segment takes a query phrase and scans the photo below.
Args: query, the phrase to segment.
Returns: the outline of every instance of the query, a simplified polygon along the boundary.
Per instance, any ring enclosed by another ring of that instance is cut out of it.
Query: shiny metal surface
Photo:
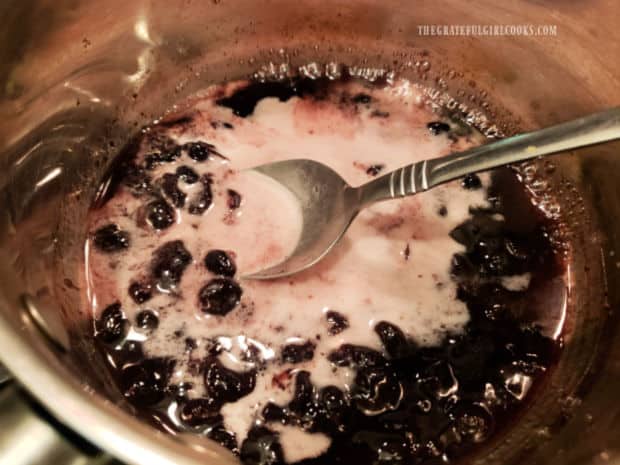
[[[326,165],[310,160],[292,160],[260,166],[253,170],[270,177],[292,193],[298,202],[302,218],[302,227],[299,241],[292,253],[284,261],[243,278],[264,280],[289,276],[310,268],[327,255],[344,235],[360,210],[376,202],[413,195],[467,175],[587,146],[620,139],[620,107],[536,131],[515,136],[458,153],[454,153],[440,158],[418,162],[398,169],[360,186],[350,187],[336,172]]]
[[[135,465],[233,464],[236,460],[208,439],[194,445],[182,437],[166,434],[136,419],[106,374],[104,365],[87,337],[90,326],[83,270],[84,217],[108,162],[137,129],[159,117],[177,101],[212,83],[256,75],[259,79],[274,79],[293,74],[337,76],[344,62],[362,76],[385,76],[391,72],[440,91],[428,93],[438,104],[447,104],[491,131],[494,125],[507,135],[543,127],[620,104],[620,31],[617,26],[617,6],[614,0],[526,0],[519,2],[436,0],[332,0],[266,0],[170,1],[6,0],[0,3],[0,216],[0,358],[22,384],[61,421],[109,453]],[[534,163],[523,166],[521,175],[538,201],[561,217],[572,248],[566,252],[571,264],[563,354],[547,383],[512,429],[471,458],[473,464],[586,465],[620,462],[620,406],[616,400],[620,382],[620,249],[619,144],[588,149],[585,155],[558,157],[552,167]],[[557,24],[557,37],[443,37],[418,35],[419,24]],[[69,350],[62,352],[52,340],[63,341],[65,331]],[[24,303],[36,306],[38,323]]]
[[[16,386],[8,386],[0,389],[0,465],[107,465],[120,464],[107,455],[87,446],[81,448],[61,433],[57,427],[35,410]]]

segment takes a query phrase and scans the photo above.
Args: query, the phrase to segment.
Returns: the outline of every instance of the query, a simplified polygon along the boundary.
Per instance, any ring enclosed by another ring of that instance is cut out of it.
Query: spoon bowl
[[[336,171],[321,163],[306,159],[293,159],[260,166],[252,170],[269,177],[288,189],[295,196],[301,211],[302,223],[301,234],[294,250],[285,261],[256,273],[243,277],[251,279],[271,279],[285,276],[309,268],[327,255],[344,234],[360,210],[359,191],[349,185]]]

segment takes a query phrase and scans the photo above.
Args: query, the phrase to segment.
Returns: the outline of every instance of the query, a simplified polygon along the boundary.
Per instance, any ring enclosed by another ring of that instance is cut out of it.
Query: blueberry
[[[191,202],[188,209],[189,213],[195,215],[200,215],[204,213],[211,205],[213,200],[213,195],[211,186],[212,182],[210,175],[203,175],[200,180],[203,186],[201,192],[199,192]]]
[[[443,206],[440,206],[437,212],[438,215],[442,217],[446,217],[448,213],[447,207],[445,205],[441,205]]]
[[[116,347],[113,351],[108,352],[111,359],[111,363],[113,367],[122,367],[131,364],[137,363],[143,360],[145,356],[141,342],[133,340],[125,340],[120,347]]]
[[[475,174],[471,174],[464,177],[461,183],[463,188],[469,190],[476,190],[481,188],[482,184],[480,178]]]
[[[96,336],[107,343],[116,342],[124,336],[126,331],[127,322],[122,311],[120,303],[117,302],[110,305],[104,309],[100,317],[96,322]]]
[[[391,358],[396,359],[407,357],[411,352],[411,345],[400,328],[388,322],[383,321],[378,323],[374,328],[380,339],[385,350]]]
[[[375,165],[371,165],[367,168],[366,173],[371,176],[377,176],[385,167],[385,165],[381,164],[373,164]]]
[[[224,429],[224,428],[220,426],[211,429],[207,434],[207,437],[211,439],[226,448],[230,450],[234,453],[238,453],[238,449],[237,442],[235,434]]]
[[[432,121],[434,122],[429,122],[427,125],[428,130],[434,135],[438,135],[442,133],[446,133],[450,131],[450,126],[447,124],[443,122],[437,121]]]
[[[442,360],[439,360],[424,369],[421,375],[420,385],[424,394],[437,399],[441,399],[457,393],[459,388],[458,381],[450,364]]]
[[[123,175],[122,183],[129,188],[133,195],[139,196],[150,190],[151,179],[144,169],[139,167],[132,163],[126,165]]]
[[[162,401],[166,395],[166,390],[169,378],[175,363],[174,361],[166,358],[153,358],[144,360],[137,364],[124,368],[121,373],[121,386],[123,390],[123,394],[134,404],[141,407],[154,405]]]
[[[227,202],[229,210],[234,210],[239,208],[241,206],[242,198],[240,194],[234,190],[230,189],[227,190],[228,198],[228,202]]]
[[[161,183],[161,188],[163,193],[166,197],[175,207],[180,208],[184,206],[187,195],[179,189],[178,184],[178,175],[170,173],[165,173],[162,178]]]
[[[128,291],[129,295],[135,303],[140,304],[144,303],[152,298],[152,285],[147,282],[132,282],[129,287]]]
[[[207,160],[214,149],[213,145],[203,142],[194,142],[190,143],[186,143],[183,147],[187,152],[188,156],[195,161],[199,162],[203,162]]]
[[[263,417],[266,422],[282,422],[286,421],[287,417],[287,413],[285,409],[272,402],[268,402],[263,409],[262,414]]]
[[[204,365],[204,381],[207,393],[214,401],[223,403],[234,402],[251,393],[254,389],[256,381],[256,371],[253,370],[240,373],[230,370],[223,366],[217,358],[213,357],[208,357]]]
[[[343,392],[335,386],[326,386],[320,390],[318,398],[322,423],[322,429],[326,429],[333,431],[342,430],[345,426],[346,421],[345,420],[349,410],[349,406],[346,398]]]
[[[358,409],[367,415],[375,415],[390,410],[395,410],[399,405],[401,401],[403,393],[403,389],[396,375],[393,371],[375,367],[359,369],[355,378],[354,392],[352,397]]]
[[[167,289],[173,287],[179,283],[185,270],[192,261],[192,256],[186,248],[181,240],[176,240],[165,243],[153,252],[153,257],[151,263],[151,272],[153,276],[158,282],[158,286]]]
[[[199,175],[193,169],[189,167],[184,165],[177,168],[176,173],[179,178],[180,179],[187,184],[193,184],[199,181]]]
[[[218,249],[209,251],[205,257],[204,262],[207,269],[214,274],[231,277],[236,273],[236,266],[234,261],[230,255],[224,251]]]
[[[453,413],[454,419],[454,426],[459,435],[463,437],[467,440],[476,443],[482,442],[489,437],[494,428],[494,420],[491,414],[483,407],[475,404],[470,405],[462,404],[458,404]]]
[[[172,141],[169,146],[164,148],[159,152],[148,154],[145,157],[145,166],[147,170],[152,170],[157,166],[164,163],[170,163],[176,160],[180,156],[181,152],[180,148],[176,146]]]
[[[248,437],[243,441],[240,452],[240,457],[243,464],[250,465],[284,465],[284,461],[282,448],[278,440],[278,435],[263,426],[254,426],[248,433]]]
[[[385,366],[387,363],[386,359],[378,352],[370,348],[348,344],[342,344],[339,348],[328,355],[328,360],[333,363],[339,366],[349,366],[354,365],[361,368],[381,366]]]
[[[215,278],[207,283],[199,292],[199,300],[203,312],[215,315],[224,316],[234,309],[238,304],[242,294],[242,290],[236,282],[228,278]]]
[[[293,398],[289,405],[289,409],[294,412],[301,415],[311,413],[314,409],[314,388],[310,380],[310,373],[306,371],[300,371],[297,375],[295,381],[295,388]]]
[[[120,251],[126,249],[130,246],[130,240],[129,233],[121,230],[116,224],[108,224],[96,230],[93,236],[93,245],[99,250],[108,253]]]
[[[282,352],[282,361],[286,363],[300,363],[304,361],[308,361],[313,359],[314,355],[315,348],[315,344],[309,341],[301,344],[290,344],[283,347]]]
[[[157,328],[159,324],[159,320],[157,315],[154,311],[146,309],[148,310],[143,310],[139,312],[136,316],[136,323],[139,328],[145,330],[153,330]]]
[[[336,335],[340,333],[349,327],[349,323],[347,318],[339,312],[333,311],[326,312],[326,316],[328,324],[328,333],[331,335]]]
[[[174,209],[163,199],[154,199],[146,205],[146,217],[149,224],[154,228],[158,230],[162,230],[171,226],[175,221],[176,217]]]
[[[221,423],[223,419],[219,412],[221,404],[210,397],[208,398],[199,398],[188,400],[181,410],[180,417],[181,421],[190,426],[194,427],[204,425],[212,425]]]

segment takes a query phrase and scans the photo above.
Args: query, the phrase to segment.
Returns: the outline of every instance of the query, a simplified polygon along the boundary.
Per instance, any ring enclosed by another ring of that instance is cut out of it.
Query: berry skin
[[[93,236],[93,245],[99,250],[106,253],[111,253],[120,251],[129,248],[130,244],[130,237],[128,232],[121,230],[116,224],[108,224],[98,229]]]

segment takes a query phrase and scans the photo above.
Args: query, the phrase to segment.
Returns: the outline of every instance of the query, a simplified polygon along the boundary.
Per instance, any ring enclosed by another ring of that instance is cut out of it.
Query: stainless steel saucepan
[[[135,419],[106,375],[103,365],[86,334],[89,321],[82,267],[85,215],[99,180],[111,158],[134,131],[156,118],[174,102],[212,83],[249,76],[272,79],[295,72],[337,74],[342,63],[364,76],[405,76],[429,88],[429,97],[465,114],[491,134],[531,130],[620,105],[620,35],[617,4],[608,0],[524,0],[517,2],[438,0],[296,0],[170,0],[166,1],[6,0],[0,4],[0,306],[0,358],[16,380],[62,423],[111,455],[133,465],[233,464],[236,458],[209,440],[168,435]],[[479,464],[578,465],[620,463],[620,318],[620,145],[615,143],[589,149],[584,156],[565,155],[547,163],[528,163],[518,170],[535,197],[561,217],[571,244],[564,350],[558,365],[515,427],[479,452],[473,460]],[[453,37],[425,34],[424,25],[543,25],[555,27],[556,35],[488,36]],[[11,445],[24,438],[8,425],[0,434],[11,433]],[[23,442],[28,451],[42,445],[34,440]]]

